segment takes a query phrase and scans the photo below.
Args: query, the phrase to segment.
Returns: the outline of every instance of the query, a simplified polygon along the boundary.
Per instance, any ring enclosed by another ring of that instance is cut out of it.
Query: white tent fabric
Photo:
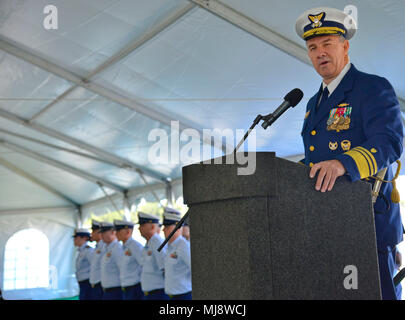
[[[0,247],[5,248],[7,242],[16,232],[32,228],[43,232],[49,241],[49,264],[53,282],[46,287],[21,289],[15,290],[7,290],[3,291],[3,295],[4,299],[31,299],[35,300],[42,299],[53,299],[73,296],[77,294],[78,290],[77,282],[75,278],[74,259],[74,253],[72,237],[74,228],[76,224],[77,214],[74,209],[58,209],[44,209],[29,213],[15,211],[5,212],[0,215],[0,224],[1,228],[0,239]],[[0,250],[0,261],[4,262],[4,249]],[[0,271],[3,276],[3,273],[4,263],[0,263]],[[3,277],[1,278],[3,283]]]
[[[387,77],[395,89],[404,111],[405,85],[401,78],[405,71],[405,64],[401,58],[405,43],[399,40],[405,29],[405,5],[402,0],[355,0],[339,2],[328,0],[287,1],[265,0],[153,0],[52,0],[58,11],[58,29],[48,31],[43,24],[48,0],[0,0],[0,191],[0,214],[1,246],[15,232],[30,225],[47,233],[47,228],[56,228],[48,236],[51,244],[55,243],[66,252],[73,253],[72,241],[58,232],[71,233],[71,228],[93,214],[99,215],[135,204],[143,198],[155,202],[153,192],[161,199],[166,198],[171,189],[175,199],[182,197],[181,169],[184,165],[223,154],[220,144],[210,148],[211,155],[201,153],[182,162],[176,158],[177,150],[185,150],[191,139],[180,139],[191,129],[202,138],[203,129],[214,130],[246,130],[258,114],[267,115],[278,106],[287,92],[296,87],[303,89],[304,99],[293,109],[288,111],[269,129],[256,128],[256,146],[247,145],[245,150],[276,151],[278,156],[295,160],[302,158],[303,148],[300,134],[307,102],[319,87],[321,81],[306,57],[305,45],[294,32],[295,19],[305,10],[323,5],[354,10],[359,28],[351,43],[350,53],[351,61],[359,70]],[[54,293],[25,293],[16,297],[63,297],[74,291],[66,279],[63,285]],[[54,246],[51,255],[66,278],[72,274],[71,264]],[[167,163],[155,163],[153,148],[157,142],[167,146],[169,154]],[[207,142],[200,139],[197,144],[200,151],[207,147]],[[165,133],[158,138],[150,139],[151,132]],[[77,211],[79,207],[81,211],[80,220]]]

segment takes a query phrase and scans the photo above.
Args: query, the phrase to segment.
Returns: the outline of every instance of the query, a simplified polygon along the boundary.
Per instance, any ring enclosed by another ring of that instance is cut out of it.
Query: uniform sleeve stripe
[[[364,148],[359,146],[359,147],[356,148],[359,149],[363,151],[368,155],[371,160],[372,161],[374,170],[373,169],[372,175],[376,174],[378,170],[378,168],[375,157],[373,155],[370,151]]]
[[[367,152],[366,152],[367,150],[363,148],[358,147],[354,148],[359,152],[363,154],[363,155],[367,160],[369,164],[370,170],[370,175],[374,175],[376,173],[374,164],[371,158]]]
[[[369,175],[373,175],[374,173],[373,174],[374,170],[374,167],[372,161],[368,155],[366,155],[368,154],[359,148],[357,147],[353,149],[362,154],[367,161],[368,165],[370,169]]]
[[[347,155],[351,157],[355,162],[360,175],[360,178],[363,179],[370,176],[370,171],[371,173],[369,162],[367,158],[358,150],[357,149],[353,149],[345,153]]]

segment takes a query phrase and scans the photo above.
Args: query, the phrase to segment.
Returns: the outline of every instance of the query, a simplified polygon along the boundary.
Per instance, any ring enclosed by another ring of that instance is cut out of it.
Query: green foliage
[[[161,206],[159,202],[148,202],[143,199],[142,199],[138,205],[136,206],[136,210],[133,212],[131,212],[131,220],[136,221],[138,220],[137,212],[140,211],[151,214],[153,214],[162,218],[163,212],[163,206]]]

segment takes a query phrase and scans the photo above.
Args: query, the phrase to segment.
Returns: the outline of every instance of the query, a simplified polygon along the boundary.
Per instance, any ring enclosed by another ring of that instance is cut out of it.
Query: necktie
[[[317,112],[321,106],[322,105],[323,105],[328,98],[329,94],[329,92],[327,86],[326,86],[323,91],[322,94],[321,100],[317,107]]]

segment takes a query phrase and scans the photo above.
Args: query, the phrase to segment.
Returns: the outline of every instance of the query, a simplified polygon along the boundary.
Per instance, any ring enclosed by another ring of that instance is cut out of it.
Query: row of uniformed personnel
[[[113,223],[92,221],[91,239],[97,242],[95,250],[89,246],[90,232],[85,229],[76,229],[74,236],[74,242],[79,251],[76,262],[76,277],[79,283],[80,290],[79,299],[84,300],[164,300],[168,299],[181,300],[191,299],[191,267],[190,244],[182,235],[182,228],[178,229],[168,243],[160,252],[157,250],[164,240],[160,235],[160,226],[158,217],[146,213],[138,212],[140,234],[147,240],[144,247],[132,237],[134,222],[117,220]],[[168,237],[181,217],[179,212],[170,208],[165,208],[163,223],[165,237]]]

